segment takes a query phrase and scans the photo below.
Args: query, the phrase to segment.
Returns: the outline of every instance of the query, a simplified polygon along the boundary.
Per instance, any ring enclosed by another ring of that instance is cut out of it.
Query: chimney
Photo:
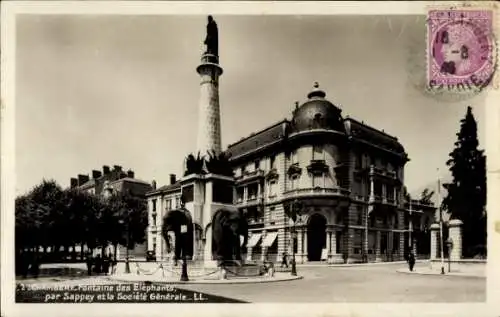
[[[93,170],[92,173],[92,178],[95,179],[96,179],[102,176],[102,173],[101,172],[97,170]]]
[[[78,185],[80,186],[87,182],[89,180],[89,176],[87,175],[79,174],[78,177]]]
[[[155,180],[153,180],[151,185],[153,190],[156,190],[157,185]]]
[[[73,189],[77,187],[78,187],[78,179],[76,178],[71,178],[70,181],[70,188]]]
[[[128,170],[127,173],[127,177],[132,178],[134,178],[135,175],[133,171],[132,170]]]
[[[114,170],[118,172],[121,172],[122,170],[122,166],[116,165],[114,165]]]
[[[110,173],[110,167],[106,165],[104,165],[103,168],[103,174],[106,175]]]
[[[170,174],[170,184],[172,185],[176,183],[176,175],[174,174]]]

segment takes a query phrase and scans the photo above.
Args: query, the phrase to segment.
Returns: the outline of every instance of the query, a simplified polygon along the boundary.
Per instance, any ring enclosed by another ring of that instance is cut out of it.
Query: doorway
[[[307,240],[308,244],[307,247],[308,257],[308,261],[321,261],[322,251],[326,246],[326,226],[327,222],[325,217],[319,214],[315,214],[311,216],[308,226],[308,233]]]

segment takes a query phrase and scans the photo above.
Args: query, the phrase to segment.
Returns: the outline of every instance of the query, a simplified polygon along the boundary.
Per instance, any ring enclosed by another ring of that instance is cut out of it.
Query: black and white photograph
[[[81,303],[97,312],[103,303],[117,305],[116,313],[129,314],[137,307],[154,307],[157,314],[182,306],[202,314],[207,304],[277,304],[273,312],[292,313],[291,305],[303,304],[300,312],[314,314],[316,305],[394,304],[388,308],[395,316],[496,313],[494,298],[499,260],[492,241],[499,243],[498,223],[498,143],[497,9],[487,2],[438,6],[434,3],[371,4],[367,3],[272,3],[202,2],[198,8],[190,2],[157,3],[125,1],[65,3],[11,1],[2,7],[2,316],[27,316],[52,306],[53,311],[83,313]],[[462,304],[462,309],[448,310],[422,310],[421,304]],[[259,314],[262,310],[243,309],[245,314]],[[317,314],[337,313],[333,307]],[[406,309],[395,304],[413,304]]]

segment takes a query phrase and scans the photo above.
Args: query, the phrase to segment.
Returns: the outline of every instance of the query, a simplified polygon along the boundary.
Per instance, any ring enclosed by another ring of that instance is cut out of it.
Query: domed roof
[[[299,107],[296,103],[297,108],[295,109],[291,123],[291,132],[298,132],[316,129],[320,129],[335,130],[341,132],[345,132],[341,110],[326,99],[325,100],[326,93],[319,88],[319,84],[316,82],[312,91],[307,95],[308,100]]]

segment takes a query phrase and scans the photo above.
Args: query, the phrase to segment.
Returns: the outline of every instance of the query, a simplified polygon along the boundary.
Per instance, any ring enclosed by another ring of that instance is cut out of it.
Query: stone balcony
[[[325,160],[311,160],[309,165],[307,167],[307,171],[312,174],[315,175],[322,175],[322,174],[327,172],[329,168],[327,164],[326,165]]]
[[[312,197],[329,197],[333,196],[340,197],[349,196],[350,192],[349,190],[341,188],[323,188],[317,187],[315,188],[305,188],[289,190],[284,193],[284,198],[289,198]]]
[[[236,205],[239,207],[247,207],[256,206],[262,203],[263,197],[262,195],[251,195],[253,196],[249,196],[246,200],[242,198],[240,198],[236,199]]]
[[[243,174],[236,177],[235,178],[236,184],[239,185],[245,183],[259,180],[264,178],[265,174],[264,170],[260,169],[256,169],[252,171],[247,171],[243,173]]]

